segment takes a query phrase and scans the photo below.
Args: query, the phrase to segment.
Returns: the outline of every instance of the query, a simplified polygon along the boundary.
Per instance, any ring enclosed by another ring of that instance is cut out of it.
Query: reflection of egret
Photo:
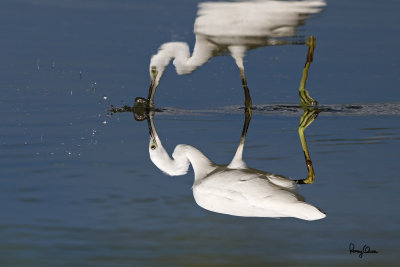
[[[306,220],[316,220],[326,217],[324,213],[317,208],[305,202],[304,198],[295,192],[296,182],[285,177],[247,167],[242,158],[244,142],[251,117],[251,109],[245,109],[246,117],[241,139],[234,158],[229,165],[218,165],[209,160],[205,155],[193,146],[180,144],[176,146],[171,158],[163,147],[154,125],[153,112],[148,116],[150,135],[149,151],[152,162],[161,170],[169,175],[185,175],[191,163],[195,174],[193,189],[193,193],[196,203],[207,210],[230,215],[252,217],[293,217]],[[306,127],[314,120],[315,116],[303,115],[302,120],[308,117],[307,122],[301,122],[299,129]],[[313,112],[306,109],[306,113]]]
[[[163,44],[157,53],[151,58],[150,67],[150,74],[151,82],[148,99],[150,105],[154,106],[154,94],[166,67],[172,59],[178,74],[185,74],[190,73],[207,62],[212,57],[227,51],[232,55],[240,71],[245,95],[249,101],[245,103],[246,107],[251,107],[251,100],[244,72],[243,59],[247,50],[261,46],[287,43],[282,40],[272,38],[295,36],[296,27],[303,23],[309,14],[319,13],[326,2],[322,0],[294,1],[282,1],[260,0],[245,2],[208,2],[199,4],[198,16],[194,25],[194,32],[196,36],[196,42],[191,56],[188,44],[181,42],[171,42]],[[311,98],[309,103],[314,104]]]
[[[135,119],[148,119],[150,137],[149,152],[152,162],[161,170],[169,175],[185,175],[191,163],[195,175],[193,189],[193,195],[198,205],[210,211],[238,216],[259,217],[294,217],[306,220],[315,220],[324,218],[325,214],[317,208],[305,202],[304,198],[295,191],[296,183],[313,183],[315,175],[309,154],[304,133],[305,129],[314,121],[318,113],[316,109],[306,107],[304,96],[308,95],[305,85],[311,60],[313,55],[314,39],[311,37],[307,58],[299,88],[301,102],[305,111],[301,118],[298,130],[308,170],[308,178],[301,180],[291,180],[285,177],[247,167],[242,158],[245,139],[251,118],[251,108],[245,108],[245,121],[240,142],[233,158],[229,165],[217,165],[207,158],[204,154],[194,147],[189,145],[177,145],[171,157],[164,148],[156,131],[153,118],[154,110],[146,114],[146,108],[147,100],[138,97],[135,102]],[[249,101],[246,95],[246,102]]]

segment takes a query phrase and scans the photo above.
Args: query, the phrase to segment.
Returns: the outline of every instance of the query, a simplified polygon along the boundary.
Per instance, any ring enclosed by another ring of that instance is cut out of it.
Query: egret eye
[[[153,144],[150,146],[151,150],[154,150],[158,147],[154,144]]]

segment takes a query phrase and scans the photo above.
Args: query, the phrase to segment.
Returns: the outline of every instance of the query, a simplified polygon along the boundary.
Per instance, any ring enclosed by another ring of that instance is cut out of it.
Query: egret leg
[[[310,65],[313,60],[314,48],[315,50],[316,37],[310,36],[306,42],[308,47],[308,51],[305,66],[304,66],[299,88],[299,95],[300,99],[304,112],[300,120],[298,129],[299,137],[301,142],[307,168],[308,174],[306,178],[302,180],[296,180],[297,183],[304,184],[312,184],[315,178],[315,174],[310,156],[307,145],[305,135],[305,131],[308,126],[317,118],[319,111],[313,107],[317,105],[317,101],[312,98],[309,94],[305,87],[308,76],[308,72]]]
[[[308,47],[308,51],[305,65],[303,69],[302,80],[301,78],[299,89],[299,94],[302,107],[315,106],[318,104],[317,101],[312,98],[309,94],[305,87],[306,85],[306,81],[308,77],[308,72],[310,65],[313,60],[313,56],[316,43],[316,39],[314,36],[310,36],[306,42],[306,43]]]
[[[251,117],[252,100],[250,94],[249,89],[247,85],[247,82],[244,71],[244,68],[240,68],[240,74],[242,82],[242,86],[244,90],[245,100],[245,107],[247,112],[247,109],[250,114]]]
[[[246,107],[245,110],[245,120],[243,126],[241,137],[240,141],[238,146],[234,157],[230,164],[229,163],[228,168],[245,168],[246,166],[242,158],[243,154],[243,150],[246,137],[252,114],[251,109],[251,108]]]
[[[246,165],[242,159],[243,151],[245,140],[250,122],[252,115],[252,102],[249,90],[244,72],[243,59],[243,53],[239,57],[235,52],[239,51],[231,48],[231,51],[239,68],[242,81],[242,85],[244,90],[245,98],[245,120],[240,141],[234,157],[230,164],[227,166],[230,168],[245,168]]]
[[[251,114],[252,102],[248,86],[247,85],[247,81],[245,75],[243,60],[244,56],[245,56],[246,48],[243,46],[237,45],[239,46],[229,46],[228,48],[231,53],[232,57],[234,58],[235,62],[239,69],[242,82],[242,86],[244,90],[245,100],[245,108],[250,110]]]
[[[301,142],[307,168],[308,174],[306,178],[302,180],[296,180],[297,183],[302,184],[310,184],[314,183],[315,175],[307,144],[306,142],[305,133],[304,133],[307,127],[317,118],[319,111],[315,109],[304,109],[304,112],[300,120],[299,126],[298,129],[299,137]]]
[[[240,144],[244,144],[248,129],[249,125],[251,120],[252,114],[251,108],[246,107],[245,110],[245,121],[243,126],[242,133],[241,137]],[[251,99],[250,100],[251,102]]]

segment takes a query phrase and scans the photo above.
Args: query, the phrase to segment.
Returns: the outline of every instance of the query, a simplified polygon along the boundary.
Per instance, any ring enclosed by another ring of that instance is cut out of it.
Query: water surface
[[[240,218],[208,212],[197,206],[192,195],[193,172],[177,177],[166,176],[153,165],[148,156],[148,130],[145,122],[136,122],[130,112],[110,114],[110,107],[132,106],[135,96],[146,96],[149,84],[148,64],[150,58],[162,43],[173,40],[186,41],[192,48],[194,43],[193,26],[198,1],[69,1],[2,1],[0,21],[2,40],[1,88],[0,181],[0,263],[5,266],[88,265],[93,266],[251,264],[312,265],[367,264],[398,265],[399,216],[396,206],[399,186],[400,116],[399,69],[398,3],[394,0],[381,3],[374,1],[330,1],[324,12],[309,20],[299,33],[317,36],[317,47],[306,87],[323,108],[316,121],[305,131],[316,174],[315,184],[300,186],[300,193],[327,213],[326,219],[313,222],[289,219]],[[171,153],[177,143],[189,144],[198,148],[217,163],[226,164],[231,160],[240,137],[243,120],[243,94],[239,74],[231,56],[214,58],[191,75],[178,76],[172,67],[168,68],[156,96],[156,105],[163,111],[156,114],[157,129],[167,150]],[[246,142],[244,160],[251,167],[284,175],[296,179],[305,177],[306,169],[297,131],[300,115],[297,90],[307,50],[305,46],[275,46],[248,51],[245,62],[247,79],[255,107]],[[348,250],[350,241],[360,248],[366,243],[379,254],[364,254],[362,260]]]

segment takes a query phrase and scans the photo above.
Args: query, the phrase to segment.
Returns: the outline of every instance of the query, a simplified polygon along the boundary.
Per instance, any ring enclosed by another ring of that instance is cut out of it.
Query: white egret
[[[195,177],[193,188],[194,197],[198,205],[210,211],[239,216],[264,217],[294,217],[306,220],[317,220],[327,216],[321,210],[305,202],[304,198],[295,192],[295,187],[297,183],[313,184],[315,176],[311,159],[308,150],[304,133],[305,129],[314,121],[318,113],[317,109],[306,107],[308,103],[304,97],[308,95],[305,86],[311,61],[313,57],[315,38],[310,38],[307,58],[299,88],[301,102],[304,109],[304,113],[300,121],[298,131],[308,170],[308,176],[302,180],[291,180],[285,177],[247,167],[246,163],[242,160],[244,144],[252,113],[251,108],[245,108],[245,121],[240,142],[232,161],[227,165],[219,165],[214,163],[195,147],[188,145],[177,145],[171,157],[164,148],[158,135],[153,121],[154,109],[148,109],[148,100],[140,97],[136,98],[133,110],[136,120],[148,120],[150,138],[149,147],[150,158],[157,167],[168,175],[183,175],[187,173],[190,163],[194,170]],[[250,100],[246,97],[246,103]]]
[[[194,25],[194,32],[197,39],[191,56],[188,44],[183,42],[169,42],[162,45],[157,53],[152,56],[150,63],[150,75],[151,81],[148,98],[149,105],[154,107],[154,94],[166,67],[172,59],[178,74],[189,74],[204,64],[212,57],[227,52],[231,54],[239,68],[245,95],[248,100],[245,104],[247,108],[251,107],[251,99],[245,76],[243,59],[247,50],[262,46],[283,44],[288,43],[280,37],[292,37],[296,35],[296,28],[304,23],[309,15],[319,13],[326,4],[324,0],[286,1],[264,0],[256,0],[252,1],[228,2],[208,2],[200,3],[198,13]],[[308,98],[307,103],[316,104],[313,98]]]
[[[324,212],[310,204],[306,203],[303,197],[296,192],[296,182],[285,177],[247,167],[242,158],[244,142],[251,116],[251,109],[245,109],[246,117],[241,139],[235,155],[229,165],[217,165],[209,159],[200,151],[193,146],[180,144],[176,146],[171,158],[164,148],[156,131],[153,119],[153,110],[148,117],[150,137],[149,148],[150,158],[155,165],[166,174],[174,176],[186,174],[191,163],[194,173],[193,195],[197,204],[203,208],[215,212],[237,216],[256,217],[293,217],[305,220],[317,220],[326,217]],[[306,115],[302,119],[308,118],[307,124],[302,122],[300,127],[307,127],[316,117]]]

